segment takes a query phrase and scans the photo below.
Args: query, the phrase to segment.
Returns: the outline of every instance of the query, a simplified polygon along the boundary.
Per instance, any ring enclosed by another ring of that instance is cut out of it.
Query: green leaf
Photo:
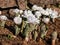
[[[15,35],[18,35],[20,33],[20,29],[16,24],[15,26]]]
[[[38,35],[37,31],[34,31],[34,40],[36,40],[38,36]]]
[[[27,24],[24,31],[23,32],[23,36],[27,37],[25,36],[29,37],[28,36],[29,31],[28,33],[29,28],[28,24]]]
[[[43,40],[46,35],[47,31],[47,26],[44,24],[42,24],[41,27],[41,37]]]

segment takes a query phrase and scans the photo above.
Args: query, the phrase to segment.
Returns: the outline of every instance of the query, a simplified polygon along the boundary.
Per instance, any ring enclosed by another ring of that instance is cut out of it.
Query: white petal
[[[45,10],[49,12],[49,14],[53,14],[51,13],[53,12],[51,8],[50,9],[48,8]]]
[[[23,10],[20,10],[20,14],[24,13],[23,12]]]
[[[18,13],[19,13],[19,9],[14,9],[13,12]]]
[[[47,11],[46,10],[44,15],[49,16],[49,12]]]
[[[28,16],[27,21],[29,23],[38,24],[39,22],[39,21],[34,15],[32,16]]]
[[[41,20],[45,23],[49,23],[50,19],[51,18],[44,18]]]
[[[43,7],[38,7],[38,11],[39,9],[40,11],[43,10]]]
[[[41,15],[41,12],[40,11],[36,11],[35,14],[35,15],[38,19]]]
[[[21,24],[22,20],[23,19],[19,17],[15,17],[14,20],[15,23],[17,24]]]
[[[28,15],[28,13],[26,9],[24,12],[24,15]]]
[[[50,14],[51,18],[57,18],[58,16],[58,12],[54,11],[53,11],[51,15]]]
[[[35,5],[31,8],[34,10],[37,10],[37,7],[39,6]]]
[[[1,20],[7,20],[8,18],[6,16],[2,15],[0,17]]]
[[[33,12],[30,10],[28,10],[28,14],[31,14]]]
[[[44,15],[45,14],[45,10],[44,9],[40,11],[42,15],[43,14]]]

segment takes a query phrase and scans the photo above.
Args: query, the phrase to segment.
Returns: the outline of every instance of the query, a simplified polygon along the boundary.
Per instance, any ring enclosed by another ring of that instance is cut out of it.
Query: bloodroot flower
[[[47,24],[49,23],[50,19],[51,18],[43,18],[42,21]]]
[[[21,24],[22,20],[22,18],[18,16],[19,17],[16,17],[14,18],[14,22],[17,24]]]
[[[58,18],[58,12],[54,10],[50,16],[52,19],[54,23],[54,19],[57,18]]]
[[[27,18],[29,16],[34,14],[31,13],[33,12],[29,10],[25,10],[23,15],[21,16]]]
[[[23,10],[20,10],[20,14],[24,13],[23,12]]]
[[[0,26],[4,28],[6,20],[8,20],[8,18],[6,16],[2,15],[0,16],[1,24]]]
[[[37,10],[37,5],[33,5],[32,10]]]
[[[34,10],[40,10],[40,11],[44,8],[36,5],[33,5],[32,10],[36,11]]]
[[[20,10],[18,9],[14,9],[13,12],[15,13],[19,13]]]
[[[41,12],[40,11],[36,11],[35,14],[35,16],[39,19],[41,16]]]
[[[39,21],[33,14],[32,16],[28,16],[27,21],[29,23],[35,24],[39,24],[40,23],[40,19]]]
[[[6,16],[2,15],[0,16],[0,20],[7,20],[8,18]]]
[[[51,8],[47,8],[46,11],[48,11],[49,14],[52,14],[53,10]]]

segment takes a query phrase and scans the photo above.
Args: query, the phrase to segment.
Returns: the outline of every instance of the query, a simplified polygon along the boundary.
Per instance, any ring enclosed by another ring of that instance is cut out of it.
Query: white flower
[[[32,14],[32,11],[30,10],[27,11],[28,14]]]
[[[28,16],[28,12],[29,11],[25,10],[23,15],[21,16],[27,18]]]
[[[29,16],[33,15],[31,11],[29,10],[27,11],[27,10],[24,11],[24,15],[21,16],[27,18]]]
[[[7,20],[8,19],[5,15],[1,15],[0,18],[0,20]]]
[[[26,14],[23,16],[27,18],[27,23],[39,23],[38,19],[35,17],[35,14],[34,16],[30,10],[27,11],[26,9],[24,14]]]
[[[14,18],[14,22],[17,24],[21,24],[22,20],[22,18],[20,18],[19,16]]]
[[[28,13],[26,9],[24,12],[24,15],[28,15]]]
[[[53,12],[51,8],[50,9],[48,8],[45,10],[49,12],[49,14],[53,14],[51,13]]]
[[[36,5],[33,5],[32,10],[41,10],[39,11],[43,10],[43,8]]]
[[[58,12],[54,10],[50,16],[51,17],[53,22],[55,22],[55,18],[56,18],[60,17],[58,16]]]
[[[39,21],[33,14],[32,16],[28,16],[27,19],[28,24],[29,23],[38,24],[39,22]]]
[[[58,12],[54,10],[50,16],[52,17],[50,18],[57,18],[58,16]]]
[[[43,15],[49,16],[49,12],[45,10],[45,14]]]
[[[32,10],[37,10],[38,5],[37,7],[37,5],[33,5]]]
[[[41,14],[48,16],[49,16],[49,12],[46,10],[43,9],[39,12],[41,12]]]
[[[50,19],[51,18],[43,18],[42,21],[47,24],[49,23]]]
[[[27,20],[29,23],[34,23],[35,19],[35,16],[29,16],[28,15]]]
[[[18,9],[14,9],[13,12],[15,13],[19,13],[20,10]]]
[[[38,25],[40,22],[41,21],[36,18],[36,20],[35,20]]]
[[[39,11],[42,12],[40,13],[44,15],[45,14],[45,10],[43,9]]]
[[[43,7],[37,7],[39,11],[42,11],[43,9]]]
[[[20,14],[24,13],[23,12],[23,10],[20,10]]]
[[[35,15],[38,19],[41,15],[41,12],[40,11],[36,11],[35,14]]]
[[[42,14],[48,16],[51,14],[52,14],[52,10],[48,8],[47,8],[45,11],[42,7],[40,11],[41,13]]]

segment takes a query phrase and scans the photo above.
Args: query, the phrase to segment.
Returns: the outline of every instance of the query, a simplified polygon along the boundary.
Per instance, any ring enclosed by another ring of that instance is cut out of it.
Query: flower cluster
[[[47,28],[46,26],[44,23],[48,24],[50,22],[50,19],[52,19],[54,23],[54,19],[59,17],[58,12],[54,10],[51,9],[51,8],[46,8],[46,9],[43,9],[43,8],[36,5],[33,5],[32,10],[25,10],[23,11],[23,10],[18,10],[17,8],[16,11],[14,11],[15,12],[18,13],[18,16],[14,18],[14,21],[16,24],[21,24],[22,23],[22,30],[23,30],[23,28],[25,28],[25,31],[22,31],[23,32],[23,34],[24,35],[27,42],[30,39],[28,38],[31,35],[31,32],[33,32],[35,41],[38,36],[38,34],[37,31],[36,31],[37,29],[36,28],[38,25],[42,25],[40,24],[42,22],[43,25],[41,26],[41,32],[40,33],[41,33],[41,37],[43,39],[47,32],[47,29],[46,29]],[[16,12],[17,11],[17,12]],[[26,19],[26,20],[25,20]]]
[[[36,10],[35,14],[36,12],[35,16],[36,14],[38,18],[39,16],[43,15],[48,16],[54,20],[54,19],[59,17],[58,12],[54,10],[53,10],[50,8],[43,9],[43,8],[36,5],[35,4],[32,8],[35,12]],[[48,19],[47,18],[47,20],[48,20]],[[53,20],[53,22],[54,22],[54,21]]]
[[[0,18],[0,20],[7,20],[8,19],[5,15],[1,15]]]
[[[50,8],[43,9],[43,8],[36,5],[33,5],[32,10],[26,10],[22,11],[24,10],[14,9],[13,12],[15,12],[17,14],[21,15],[21,17],[27,18],[27,23],[34,23],[32,24],[36,23],[40,23],[40,17],[43,16],[42,20],[44,23],[48,23],[50,20],[51,17],[54,23],[54,19],[59,17],[58,12],[54,10],[53,10]],[[33,13],[34,10],[34,15]],[[15,19],[14,20],[16,23]],[[47,18],[47,16],[48,16],[48,17]]]
[[[52,19],[54,23],[54,19],[60,17],[60,15],[58,15],[58,12],[54,10],[51,9],[51,8],[46,8],[46,9],[43,9],[43,8],[36,5],[33,5],[32,9],[29,10],[19,10],[19,9],[15,9],[13,11],[15,13],[15,17],[13,17],[13,21],[15,25],[15,31],[17,32],[15,34],[18,35],[20,31],[23,34],[23,36],[25,36],[27,41],[32,31],[33,32],[35,41],[38,35],[38,31],[37,30],[40,30],[40,29],[37,29],[38,26],[40,27],[41,26],[41,38],[43,38],[46,35],[47,32],[47,29],[46,29],[46,24],[48,24],[50,22],[50,19]],[[2,15],[0,16],[0,20],[2,20],[3,23],[6,24],[4,23],[6,20],[10,20],[7,18],[7,16]],[[21,26],[21,27],[18,27]],[[42,22],[42,23],[41,23]],[[42,26],[41,25],[42,25]]]
[[[27,23],[39,24],[40,20],[37,18],[35,16],[32,12],[31,10],[25,10],[23,15],[21,16],[27,18]]]

